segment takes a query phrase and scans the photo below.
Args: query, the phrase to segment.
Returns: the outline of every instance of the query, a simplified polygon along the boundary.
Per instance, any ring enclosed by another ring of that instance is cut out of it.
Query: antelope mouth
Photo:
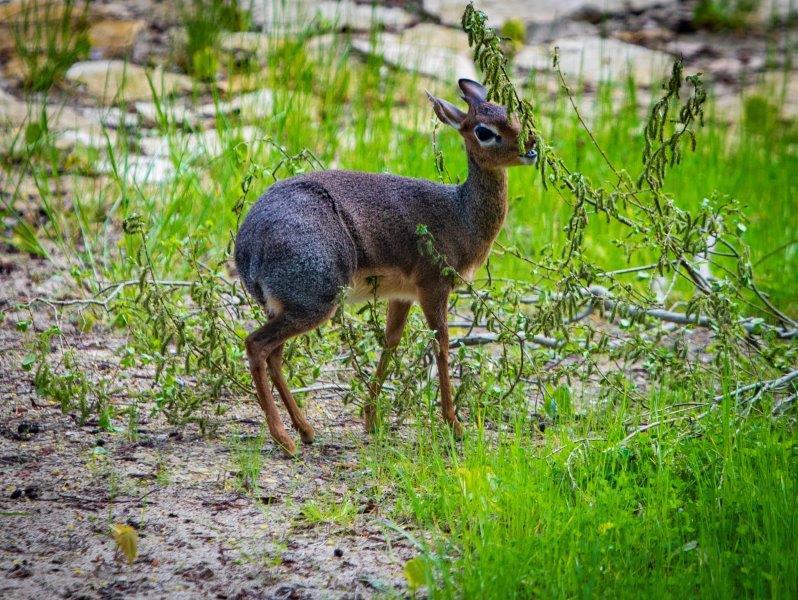
[[[535,147],[533,147],[524,154],[520,154],[519,157],[522,164],[527,165],[532,165],[537,163],[538,157],[538,153]]]

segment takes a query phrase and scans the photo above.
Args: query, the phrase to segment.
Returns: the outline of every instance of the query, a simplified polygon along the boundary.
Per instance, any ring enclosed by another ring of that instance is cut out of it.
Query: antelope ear
[[[481,84],[472,80],[463,78],[459,80],[459,86],[463,93],[463,99],[470,105],[477,105],[486,101],[488,93],[486,88]]]
[[[467,115],[462,111],[452,104],[446,101],[436,97],[427,92],[427,96],[433,105],[434,110],[439,119],[445,124],[459,130],[463,122]]]

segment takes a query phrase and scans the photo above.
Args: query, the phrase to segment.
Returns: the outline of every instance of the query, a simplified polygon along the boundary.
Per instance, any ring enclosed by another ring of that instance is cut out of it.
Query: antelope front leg
[[[447,304],[449,288],[435,290],[431,292],[425,292],[420,299],[421,306],[430,327],[436,334],[437,345],[436,349],[436,358],[439,380],[441,407],[444,419],[450,424],[456,437],[461,437],[463,433],[462,427],[456,416],[452,399],[451,383],[448,368],[448,352],[449,342],[448,337]]]
[[[364,406],[365,430],[370,433],[374,431],[376,426],[376,411],[375,404],[387,374],[387,368],[395,349],[399,345],[410,308],[413,303],[393,300],[388,303],[385,334],[385,342],[375,374],[374,379],[370,386],[370,393]]]

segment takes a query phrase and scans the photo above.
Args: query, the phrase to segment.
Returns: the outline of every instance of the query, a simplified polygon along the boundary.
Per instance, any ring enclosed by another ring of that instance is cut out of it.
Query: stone
[[[762,0],[759,4],[757,11],[757,16],[762,22],[777,21],[787,21],[798,16],[798,1],[794,0]]]
[[[615,39],[590,36],[560,39],[549,45],[525,46],[518,54],[515,59],[517,66],[525,71],[552,71],[552,51],[555,46],[559,48],[560,66],[564,74],[573,79],[572,83],[577,83],[576,78],[593,87],[599,83],[608,81],[620,83],[630,74],[639,86],[650,87],[657,84],[670,74],[673,58],[665,53],[626,43]]]
[[[144,137],[139,142],[141,150],[145,155],[152,156],[168,157],[173,151],[176,155],[189,157],[204,156],[213,158],[223,153],[229,140],[234,140],[248,142],[254,142],[262,132],[258,127],[246,126],[239,129],[220,134],[218,130],[213,129],[196,133],[176,135],[171,138],[161,137]]]
[[[48,129],[52,132],[68,129],[81,129],[93,126],[97,121],[82,114],[72,107],[51,103],[45,104],[41,99],[34,97],[26,101],[20,100],[0,88],[0,128],[16,129],[33,120],[39,120],[43,109],[47,116]]]
[[[476,0],[473,5],[487,14],[489,26],[499,27],[509,19],[519,19],[528,24],[541,23],[550,23],[568,17],[573,14],[585,15],[585,10],[592,7],[598,8],[606,14],[624,13],[628,11],[640,11],[657,5],[674,4],[679,0],[560,0],[556,2],[549,0],[504,0],[500,2],[489,0]],[[445,24],[459,27],[466,2],[463,0],[423,0],[424,11],[437,17]]]
[[[276,31],[284,33],[296,32],[307,28],[308,24],[314,20],[322,20],[332,24],[340,29],[359,31],[366,31],[375,26],[395,30],[408,26],[416,19],[401,8],[367,4],[358,4],[352,0],[332,1],[297,0],[290,2],[275,2],[275,0],[251,0],[250,11],[253,23],[260,29],[267,32]]]
[[[190,126],[196,126],[200,120],[199,116],[191,109],[181,105],[168,103],[161,103],[160,110],[169,122]],[[150,127],[160,125],[159,107],[156,103],[148,101],[135,102],[135,108],[137,113],[141,118],[143,124]]]
[[[387,63],[397,67],[417,72],[421,74],[450,81],[463,77],[477,80],[477,72],[467,48],[467,38],[458,40],[454,34],[448,34],[440,37],[440,42],[427,36],[432,30],[430,25],[419,31],[414,28],[400,34],[385,33],[378,37],[376,48],[370,39],[354,39],[352,45],[354,49],[365,54],[376,54],[382,56]]]
[[[65,74],[66,81],[78,86],[86,93],[94,97],[102,104],[126,103],[152,98],[152,92],[147,76],[148,70],[138,65],[119,60],[99,60],[74,63]],[[161,67],[157,67],[149,72],[155,92],[160,96],[190,91],[194,85],[193,81],[186,75],[164,71]]]
[[[268,74],[266,69],[263,70],[247,73],[234,74],[225,79],[217,81],[215,84],[218,89],[229,95],[253,91],[262,88]]]
[[[790,71],[785,73],[781,72],[772,72],[765,74],[761,88],[762,92],[774,101],[776,105],[781,107],[781,117],[786,120],[791,121],[798,121],[798,71]]]
[[[173,179],[177,173],[171,161],[157,157],[134,155],[129,155],[125,157],[118,157],[116,163],[117,171],[128,183],[136,185],[156,185],[165,183]],[[96,163],[95,169],[99,174],[114,174],[114,166],[110,160],[102,159]]]
[[[264,88],[253,92],[239,95],[228,101],[220,101],[218,104],[210,103],[200,106],[196,111],[200,116],[208,118],[214,117],[218,114],[222,114],[241,113],[245,118],[258,119],[267,118],[272,116],[274,101],[274,95],[272,91]]]
[[[471,53],[467,34],[460,29],[452,28],[430,23],[420,23],[400,33],[400,40],[405,43],[423,46],[426,45],[436,47],[444,48],[467,55]]]
[[[85,116],[95,122],[101,123],[107,127],[118,129],[121,128],[134,129],[139,126],[139,118],[137,114],[126,112],[117,107],[84,107],[80,110]]]
[[[89,38],[91,43],[93,56],[105,58],[118,58],[123,57],[131,51],[138,35],[144,28],[146,23],[143,19],[129,21],[112,19],[104,19],[91,24],[89,31]]]
[[[100,149],[106,149],[108,145],[115,146],[117,141],[117,137],[114,131],[95,126],[89,129],[73,130],[67,130],[57,134],[54,141],[54,145],[58,150],[67,151],[79,146]]]
[[[219,42],[221,50],[228,53],[265,54],[270,50],[270,44],[275,44],[271,35],[262,32],[246,31],[240,32],[224,32],[220,35]]]
[[[613,37],[627,43],[646,46],[653,46],[671,41],[674,37],[673,32],[667,29],[656,27],[652,27],[631,31],[623,31],[617,32]]]
[[[401,8],[367,4],[357,4],[352,1],[344,1],[340,2],[328,1],[319,2],[315,8],[315,14],[326,20],[341,29],[361,31],[368,31],[377,26],[395,30],[406,27],[414,21],[414,17]]]

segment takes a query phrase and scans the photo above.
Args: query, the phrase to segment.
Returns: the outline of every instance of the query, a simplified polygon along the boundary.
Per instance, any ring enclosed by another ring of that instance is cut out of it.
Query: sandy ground
[[[255,492],[242,491],[235,461],[236,442],[261,435],[262,415],[252,399],[233,399],[216,435],[204,438],[194,426],[175,431],[159,419],[142,418],[138,439],[101,431],[93,421],[80,427],[75,417],[35,395],[31,374],[20,369],[27,334],[17,331],[14,303],[58,286],[42,262],[4,254],[0,258],[0,305],[5,313],[0,330],[0,598],[361,598],[403,595],[402,565],[415,554],[412,545],[385,525],[380,510],[360,487],[365,479],[359,455],[363,442],[361,419],[335,397],[316,396],[310,404],[309,417],[318,430],[318,440],[297,459],[288,459],[267,441],[261,452],[263,465]],[[78,349],[81,366],[89,372],[107,372],[115,363],[114,350],[121,344],[120,335],[102,331],[84,336],[64,325],[71,344]],[[355,517],[342,524],[312,524],[302,517],[302,506],[309,500],[331,503],[348,502],[357,507]],[[117,553],[109,525],[122,523],[137,529],[139,557],[130,566]],[[150,385],[150,373],[133,371],[118,383],[124,388]],[[48,310],[37,311],[33,327],[38,331],[49,325]]]

